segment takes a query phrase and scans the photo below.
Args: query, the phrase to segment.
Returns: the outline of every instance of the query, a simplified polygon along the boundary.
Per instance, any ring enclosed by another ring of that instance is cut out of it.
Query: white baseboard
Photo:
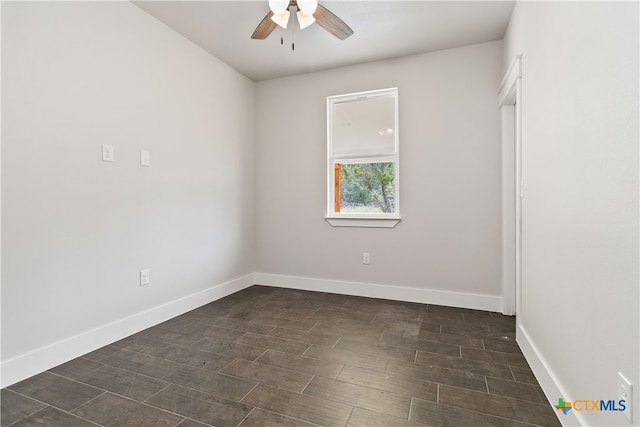
[[[2,388],[6,387],[104,346],[189,311],[224,297],[253,285],[255,281],[253,273],[215,286],[210,288],[169,302],[68,338],[30,352],[2,362],[0,366]]]
[[[545,394],[550,405],[556,405],[560,396],[569,401],[571,400],[561,385],[557,377],[550,368],[524,327],[518,323],[516,331],[516,340]],[[556,415],[563,426],[583,426],[588,425],[578,412],[571,410],[566,415],[558,411]]]
[[[341,281],[262,273],[255,273],[256,284],[287,288],[377,298],[421,303],[482,310],[488,311],[501,312],[503,303],[501,296],[496,296],[435,290],[428,289],[356,282]]]
[[[282,275],[255,273],[235,279],[124,318],[1,362],[0,367],[0,388],[6,387],[109,344],[179,315],[256,284],[304,290],[377,298],[500,312],[502,308],[502,298],[498,296],[485,295],[366,283],[341,281]]]

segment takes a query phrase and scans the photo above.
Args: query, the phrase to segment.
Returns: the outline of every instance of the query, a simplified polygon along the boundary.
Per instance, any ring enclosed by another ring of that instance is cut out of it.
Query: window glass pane
[[[337,200],[339,196],[339,212],[354,213],[395,213],[395,162],[389,162],[377,163],[335,164],[339,171],[340,180],[339,185],[339,194],[335,194]]]
[[[333,152],[335,156],[354,155],[368,155],[391,154],[395,153],[395,96],[380,96],[371,98],[334,104]]]

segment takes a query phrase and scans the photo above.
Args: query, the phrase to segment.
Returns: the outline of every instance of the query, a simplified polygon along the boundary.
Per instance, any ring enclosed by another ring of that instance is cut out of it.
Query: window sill
[[[393,228],[402,220],[398,217],[381,217],[377,218],[363,217],[326,217],[325,219],[332,227],[353,227],[376,228]]]

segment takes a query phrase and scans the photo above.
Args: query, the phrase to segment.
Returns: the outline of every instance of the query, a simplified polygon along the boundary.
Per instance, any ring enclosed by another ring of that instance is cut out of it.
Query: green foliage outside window
[[[340,200],[342,212],[379,213],[395,213],[395,204],[394,163],[388,162],[386,163],[341,164],[341,177]]]

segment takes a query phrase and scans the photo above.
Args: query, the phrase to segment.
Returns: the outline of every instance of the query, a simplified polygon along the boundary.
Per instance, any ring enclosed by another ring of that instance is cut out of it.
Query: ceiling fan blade
[[[271,32],[278,26],[275,22],[271,20],[273,13],[271,10],[262,20],[256,28],[254,32],[251,37],[253,39],[264,39],[271,34]]]
[[[347,24],[334,14],[323,6],[318,4],[316,11],[313,15],[319,25],[326,30],[338,38],[343,40],[351,36],[354,32]]]

